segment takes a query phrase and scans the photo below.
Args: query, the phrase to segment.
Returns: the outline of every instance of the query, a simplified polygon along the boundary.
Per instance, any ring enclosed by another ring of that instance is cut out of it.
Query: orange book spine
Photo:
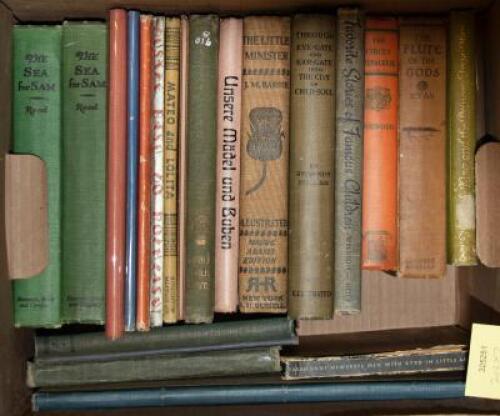
[[[372,18],[366,20],[365,47],[365,77],[364,154],[362,234],[362,268],[368,270],[382,270],[393,271],[397,269],[397,171],[398,149],[397,141],[398,127],[398,45],[399,36],[397,20],[392,18]]]
[[[140,78],[139,89],[140,93],[139,108],[139,174],[138,185],[138,236],[137,259],[137,330],[149,330],[150,326],[149,300],[150,294],[150,283],[151,205],[151,159],[152,155],[151,146],[152,92],[152,24],[153,20],[151,15],[141,15],[140,30]]]
[[[124,327],[124,283],[125,261],[125,212],[126,190],[126,133],[127,111],[126,101],[127,85],[127,17],[126,10],[110,10],[109,39],[109,98],[108,115],[109,121],[108,134],[107,173],[106,247],[106,336],[111,339],[116,339],[122,335]]]

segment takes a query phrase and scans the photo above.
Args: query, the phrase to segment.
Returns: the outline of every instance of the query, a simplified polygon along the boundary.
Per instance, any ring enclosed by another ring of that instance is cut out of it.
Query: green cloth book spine
[[[59,327],[61,323],[60,310],[61,242],[61,39],[62,31],[60,26],[14,26],[13,34],[13,153],[37,155],[46,163],[48,187],[49,260],[47,268],[40,274],[31,278],[14,282],[13,290],[15,315],[15,327]]]
[[[187,181],[187,214],[186,218],[187,230],[186,298],[185,322],[190,323],[207,323],[213,321],[214,302],[215,208],[216,155],[216,138],[218,59],[219,17],[213,15],[192,15],[190,21],[188,108],[187,121],[188,128],[187,143],[188,164]]]
[[[449,35],[448,108],[448,244],[448,263],[458,266],[473,265],[477,264],[475,244],[475,196],[474,159],[476,139],[476,130],[475,126],[476,108],[475,98],[476,90],[474,32],[475,20],[473,12],[463,11],[451,12],[449,26]]]
[[[364,101],[364,21],[362,12],[355,8],[340,8],[337,15],[337,48],[336,133],[335,190],[335,264],[334,309],[336,313],[350,314],[359,312],[361,308],[361,215],[363,151]]]
[[[220,351],[186,354],[153,356],[126,360],[113,360],[101,362],[67,363],[46,363],[28,362],[27,373],[27,386],[32,387],[45,387],[82,386],[92,384],[166,380],[192,378],[231,376],[241,376],[259,374],[280,373],[279,347],[270,347],[244,350],[226,351]]]
[[[63,124],[62,177],[63,187],[62,204],[63,208],[62,233],[62,284],[61,317],[63,322],[71,322],[104,324],[105,284],[105,196],[107,61],[107,26],[102,23],[67,23],[63,24]]]

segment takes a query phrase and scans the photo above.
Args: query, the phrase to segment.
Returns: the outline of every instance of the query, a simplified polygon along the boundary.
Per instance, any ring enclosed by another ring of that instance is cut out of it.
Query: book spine
[[[392,381],[390,382],[341,383],[306,383],[300,384],[208,386],[176,387],[169,387],[134,390],[121,390],[78,392],[33,392],[32,405],[34,411],[67,410],[96,410],[121,408],[164,407],[186,405],[234,405],[330,402],[361,401],[455,399],[464,398],[465,383],[461,381]]]
[[[397,138],[398,116],[398,24],[395,18],[370,18],[366,20],[365,51],[364,158],[362,229],[362,268],[369,270],[397,270]]]
[[[361,306],[361,233],[362,199],[363,142],[364,82],[364,16],[358,9],[340,8],[337,17],[337,30],[336,113],[335,188],[335,263],[334,312],[347,314],[360,312]]]
[[[136,11],[128,11],[128,26],[127,85],[127,170],[126,190],[127,194],[126,215],[126,249],[125,304],[125,331],[134,331],[136,326],[137,262],[137,193],[139,137],[139,39],[140,13]]]
[[[48,212],[49,252],[48,265],[42,273],[29,279],[14,281],[14,298],[15,326],[42,327],[57,327],[61,325],[60,306],[61,264],[61,48],[62,32],[60,26],[49,27],[14,26],[13,34],[13,152],[37,155],[45,162],[48,182]]]
[[[290,19],[286,17],[246,17],[244,22],[243,53],[242,132],[240,219],[240,269],[239,282],[240,312],[257,312],[282,313],[287,311],[287,295],[288,195],[289,107],[290,79]]]
[[[448,263],[459,266],[476,264],[475,239],[475,192],[474,169],[475,136],[476,92],[474,24],[475,26],[474,14],[470,12],[451,12],[449,26],[448,109],[448,170],[449,174],[448,183]]]
[[[271,347],[237,351],[222,351],[145,357],[132,360],[123,360],[96,362],[62,363],[48,363],[28,362],[27,373],[27,386],[32,387],[81,386],[93,384],[180,379],[198,377],[242,376],[254,374],[280,373],[279,347]]]
[[[216,212],[215,283],[215,312],[236,312],[238,304],[238,265],[239,243],[239,198],[240,164],[241,108],[241,89],[243,21],[237,18],[226,18],[221,20],[220,29],[219,71],[218,88],[217,145]]]
[[[151,220],[151,269],[150,292],[150,319],[151,327],[161,327],[163,322],[163,293],[164,271],[163,267],[164,247],[164,159],[165,134],[164,129],[165,121],[164,100],[165,78],[165,17],[155,17],[153,23],[154,27],[153,46],[153,104],[152,127],[153,131],[152,158],[153,165],[151,191],[152,197]]]
[[[289,287],[288,296],[289,304],[288,315],[295,319],[331,319],[333,306],[332,295],[333,278],[334,196],[335,104],[335,17],[326,15],[295,15],[292,21],[291,70],[290,156],[289,261]]]
[[[109,21],[109,67],[108,116],[107,171],[106,222],[106,334],[109,339],[116,339],[122,335],[124,324],[124,289],[125,253],[126,163],[127,84],[127,11],[118,9],[110,10]]]
[[[185,292],[186,248],[186,201],[187,153],[187,102],[188,96],[189,56],[189,19],[184,14],[181,18],[180,70],[179,99],[179,117],[178,121],[179,125],[178,174],[178,260],[177,304],[178,320],[184,320],[185,312]]]
[[[296,340],[293,321],[283,317],[270,318],[214,323],[210,325],[185,325],[166,327],[145,333],[138,332],[130,333],[112,343],[108,342],[101,332],[91,333],[35,337],[35,356],[37,360],[49,357],[60,357],[74,355],[91,355],[129,351],[154,350],[183,348],[212,347],[217,350],[217,346],[241,343],[250,343],[267,342],[271,340],[287,340],[292,343]]]
[[[165,157],[164,162],[165,206],[165,220],[164,285],[164,308],[163,321],[167,323],[175,323],[177,319],[177,293],[178,289],[177,264],[178,260],[177,239],[177,209],[178,143],[179,92],[180,68],[180,19],[175,17],[166,18],[166,59],[165,74],[166,80],[165,103],[166,112],[165,131]]]
[[[62,266],[62,298],[61,313],[63,322],[104,324],[105,272],[105,171],[107,67],[107,27],[103,24],[78,24],[64,23],[63,30],[63,162],[62,171],[63,185],[62,242],[64,254]]]
[[[140,92],[139,107],[139,157],[138,180],[138,236],[137,259],[137,302],[136,323],[137,329],[142,331],[150,329],[150,321],[149,306],[150,302],[151,232],[151,160],[152,156],[151,141],[152,98],[153,86],[152,73],[153,19],[152,15],[141,15],[140,20],[140,79],[139,86]]]
[[[444,275],[446,263],[446,159],[445,155],[446,139],[446,30],[442,21],[426,19],[415,22],[403,19],[400,22],[400,96],[399,141],[399,272],[401,276],[420,277],[440,277]]]
[[[186,231],[187,235],[186,270],[186,305],[185,320],[189,323],[204,323],[213,321],[214,285],[215,190],[216,138],[216,108],[218,64],[219,18],[214,15],[191,15],[190,20],[188,124],[187,143],[188,148],[187,199]]]

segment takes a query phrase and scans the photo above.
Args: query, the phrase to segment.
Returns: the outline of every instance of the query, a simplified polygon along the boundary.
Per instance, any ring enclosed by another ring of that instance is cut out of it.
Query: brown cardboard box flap
[[[5,172],[5,218],[7,249],[8,272],[11,279],[22,279],[31,277],[41,273],[48,265],[48,224],[47,201],[47,178],[45,164],[40,158],[32,155],[6,155]]]

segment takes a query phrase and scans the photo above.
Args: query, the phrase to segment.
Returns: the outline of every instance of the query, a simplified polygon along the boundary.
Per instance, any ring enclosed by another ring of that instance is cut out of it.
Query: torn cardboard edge
[[[44,271],[48,264],[48,218],[47,175],[45,162],[37,156],[31,155],[21,155],[7,154],[5,160],[5,216],[8,274],[10,279],[26,279],[37,275]]]

